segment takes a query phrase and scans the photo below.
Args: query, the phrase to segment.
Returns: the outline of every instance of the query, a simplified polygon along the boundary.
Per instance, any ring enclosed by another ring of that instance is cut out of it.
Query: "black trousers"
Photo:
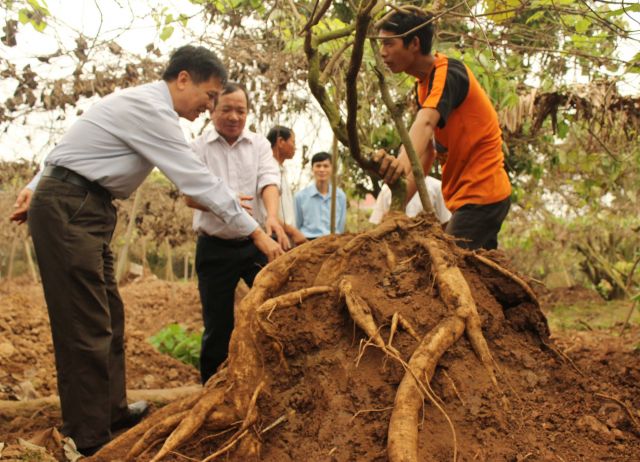
[[[498,245],[498,241],[497,237],[503,222],[506,217],[510,207],[510,197],[495,203],[484,205],[468,204],[461,207],[454,212],[444,231],[460,239],[457,243],[460,247],[468,249],[496,249]]]
[[[63,422],[62,433],[73,438],[77,446],[83,448],[103,444],[111,439],[110,426],[127,412],[124,351],[124,310],[114,276],[113,256],[109,246],[116,221],[116,211],[108,194],[93,191],[49,177],[43,177],[34,193],[28,213],[28,221],[38,262],[51,325]]]
[[[234,297],[236,287],[241,277],[250,288],[257,274],[267,263],[267,258],[250,240],[238,241],[221,239],[208,236],[200,236],[197,241],[196,254],[196,269],[202,306],[202,312],[205,330],[202,339],[200,362],[201,379],[203,384],[215,373],[218,367],[227,358],[229,342],[234,325]]]

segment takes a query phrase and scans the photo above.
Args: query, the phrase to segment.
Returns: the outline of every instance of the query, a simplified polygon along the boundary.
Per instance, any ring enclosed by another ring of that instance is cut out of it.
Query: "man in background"
[[[219,178],[212,176],[187,143],[177,117],[193,121],[203,112],[212,107],[226,79],[226,70],[215,54],[204,47],[183,46],[172,54],[161,81],[115,92],[95,104],[75,122],[45,159],[44,168],[19,195],[11,220],[21,223],[28,219],[40,272],[51,325],[63,422],[62,433],[72,438],[82,455],[91,455],[111,439],[112,431],[135,425],[148,410],[143,401],[128,407],[126,396],[124,341],[124,307],[117,288],[110,245],[116,222],[116,211],[112,198],[126,198],[139,186],[154,167],[158,167],[183,192],[217,215],[240,236],[249,239],[272,259],[283,252],[243,209],[232,193]]]
[[[280,188],[281,192],[280,196],[279,219],[286,233],[293,245],[300,245],[307,241],[306,237],[296,228],[295,209],[293,195],[288,181],[286,167],[284,163],[294,157],[296,148],[295,138],[295,134],[290,128],[282,126],[275,126],[267,133],[267,138],[271,145],[273,156],[280,168]]]
[[[197,155],[204,163],[213,177],[220,177],[241,200],[246,209],[251,211],[255,220],[264,226],[268,235],[275,234],[283,252],[289,248],[288,239],[278,219],[280,172],[267,139],[245,128],[249,105],[249,98],[244,88],[236,83],[226,83],[211,113],[213,127],[195,140],[192,146]],[[234,295],[237,284],[242,278],[250,288],[255,277],[268,260],[267,255],[249,239],[218,216],[188,197],[187,204],[196,209],[194,213],[193,226],[198,235],[196,250],[196,268],[205,330],[202,339],[200,362],[201,379],[204,384],[227,358],[229,342],[234,325]]]
[[[442,194],[441,185],[441,181],[428,175],[424,181],[435,214],[440,223],[444,225],[451,219],[451,213],[447,208]],[[385,184],[380,191],[376,199],[376,203],[369,220],[370,223],[379,224],[384,216],[390,209],[392,199],[392,195],[389,186]],[[414,217],[424,210],[418,193],[415,193],[406,206],[405,213],[410,217]]]
[[[295,194],[296,216],[296,226],[304,235],[308,239],[313,239],[330,234],[331,208],[331,176],[333,167],[331,161],[331,155],[325,152],[319,152],[312,157],[311,166],[314,180],[309,186]],[[346,220],[346,195],[339,187],[336,192],[336,209],[335,232],[339,234],[344,233]]]

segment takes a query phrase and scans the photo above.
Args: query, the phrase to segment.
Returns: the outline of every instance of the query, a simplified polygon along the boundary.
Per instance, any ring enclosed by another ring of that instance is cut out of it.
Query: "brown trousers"
[[[85,448],[102,444],[111,439],[110,424],[122,417],[127,412],[124,354],[124,309],[114,277],[113,256],[109,246],[116,221],[116,211],[107,192],[93,191],[49,177],[43,177],[34,193],[28,215],[28,221],[40,271],[51,325],[63,422],[62,433],[73,438],[78,447]]]

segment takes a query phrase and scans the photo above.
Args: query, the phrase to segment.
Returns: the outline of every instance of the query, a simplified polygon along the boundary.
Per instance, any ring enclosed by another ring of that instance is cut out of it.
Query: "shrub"
[[[168,325],[151,337],[149,338],[149,342],[160,352],[171,356],[187,364],[198,367],[202,333],[187,331],[185,327],[176,323]]]

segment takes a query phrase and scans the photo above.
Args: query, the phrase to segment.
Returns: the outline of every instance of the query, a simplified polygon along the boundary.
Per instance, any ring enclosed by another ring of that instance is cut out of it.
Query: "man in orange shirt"
[[[417,99],[419,110],[410,130],[411,141],[421,161],[425,174],[430,172],[437,151],[439,159],[446,159],[442,166],[442,190],[446,205],[453,215],[446,228],[448,233],[460,239],[457,243],[462,247],[473,249],[497,249],[497,235],[510,207],[511,186],[504,167],[501,132],[496,111],[469,68],[459,61],[431,51],[433,32],[432,16],[426,14],[398,12],[390,16],[380,27],[381,47],[380,56],[393,73],[403,72],[416,78]],[[403,146],[397,158],[385,153],[379,172],[390,185],[403,175],[407,177],[407,197],[412,197],[417,189],[406,151]]]

